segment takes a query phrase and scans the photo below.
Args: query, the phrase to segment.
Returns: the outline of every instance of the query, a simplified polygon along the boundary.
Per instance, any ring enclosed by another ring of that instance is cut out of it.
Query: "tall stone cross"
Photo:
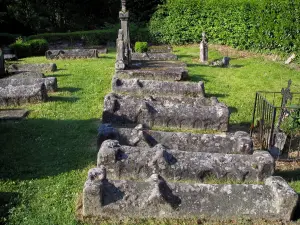
[[[125,55],[124,62],[127,67],[130,64],[131,60],[131,50],[130,43],[129,26],[128,22],[129,18],[129,13],[126,9],[126,0],[121,0],[121,4],[122,8],[120,12],[119,13],[119,17],[121,21],[121,28],[123,31],[123,38],[125,51],[124,52]]]
[[[200,44],[200,62],[205,63],[208,61],[208,44],[207,44],[205,32],[203,32],[202,35],[202,40]]]
[[[290,87],[292,83],[292,82],[290,79],[288,82],[288,87],[284,89],[285,88],[282,88],[281,93],[282,96],[281,111],[277,126],[277,129],[278,131],[283,120],[285,114],[287,110],[285,109],[287,108],[285,108],[288,101],[288,100],[292,100],[293,96],[291,92],[290,91]]]
[[[4,58],[4,53],[2,49],[0,47],[0,77],[3,77],[5,74]]]

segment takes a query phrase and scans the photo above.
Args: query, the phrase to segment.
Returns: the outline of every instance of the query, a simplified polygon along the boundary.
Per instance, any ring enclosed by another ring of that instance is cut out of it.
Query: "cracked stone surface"
[[[44,83],[39,83],[39,84],[15,86],[9,85],[4,88],[0,87],[0,106],[7,106],[14,105],[14,106],[23,104],[28,103],[35,103],[42,102],[46,101],[48,97],[47,95],[47,91]]]
[[[7,69],[9,73],[20,71],[25,72],[30,72],[28,71],[37,72],[53,72],[57,70],[57,67],[55,63],[43,63],[39,64],[14,64],[10,65]]]
[[[143,98],[144,97],[137,97],[125,95],[120,95],[111,93],[106,96],[104,102],[103,123],[108,123],[124,125],[133,125],[142,124],[147,127],[160,126],[177,128],[200,129],[212,130],[227,131],[228,127],[229,113],[228,107],[224,104],[218,102],[216,98],[191,98],[169,97],[155,97],[151,96]]]
[[[159,144],[152,148],[146,147],[135,147],[120,145],[117,140],[105,140],[102,144],[97,156],[97,166],[104,165],[107,169],[110,176],[118,179],[122,178],[137,179],[144,179],[154,173],[158,173],[170,180],[189,180],[202,181],[211,176],[218,178],[225,178],[243,181],[250,180],[261,181],[270,176],[274,173],[274,158],[266,151],[255,151],[252,155],[230,154],[182,151],[167,149],[163,146]]]
[[[98,53],[99,53],[97,49],[70,49],[68,50],[48,50],[46,53],[46,58],[49,59],[67,59],[84,58],[98,58]]]
[[[112,90],[116,93],[125,93],[135,95],[148,95],[167,96],[171,96],[178,95],[194,97],[204,97],[205,95],[204,83],[201,81],[197,83],[187,82],[173,82],[165,81],[147,80],[131,79],[127,79],[113,78],[112,83]]]
[[[178,183],[171,183],[166,181],[163,177],[158,174],[152,174],[149,179],[144,181],[108,180],[106,177],[106,171],[103,166],[99,168],[90,169],[88,177],[83,189],[83,204],[82,213],[84,217],[90,217],[122,219],[130,217],[135,218],[193,218],[203,216],[222,218],[242,217],[261,218],[276,220],[290,220],[296,207],[298,196],[288,184],[280,177],[271,177],[267,178],[264,185],[248,184],[223,184],[217,185],[194,183],[196,184]]]
[[[3,88],[10,85],[13,86],[32,85],[37,84],[44,83],[47,91],[53,92],[57,90],[57,79],[54,77],[46,77],[44,78],[26,78],[14,79],[12,78],[0,79],[0,87]],[[14,77],[13,75],[12,77]]]

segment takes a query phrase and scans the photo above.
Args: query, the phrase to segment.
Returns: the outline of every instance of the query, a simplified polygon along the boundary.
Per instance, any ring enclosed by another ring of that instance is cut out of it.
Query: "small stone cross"
[[[282,98],[281,111],[279,119],[278,120],[277,129],[278,131],[283,120],[285,114],[287,110],[285,109],[287,108],[285,108],[288,101],[288,100],[292,100],[293,97],[291,92],[290,91],[290,87],[292,83],[292,82],[290,79],[288,82],[288,87],[286,89],[282,88],[281,93],[282,94]]]

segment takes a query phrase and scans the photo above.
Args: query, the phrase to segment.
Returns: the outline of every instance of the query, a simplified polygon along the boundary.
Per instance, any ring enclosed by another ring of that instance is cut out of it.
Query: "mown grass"
[[[115,53],[111,48],[109,54],[99,59],[67,60],[60,60],[54,61],[60,70],[48,76],[57,76],[59,88],[58,92],[50,94],[49,102],[40,104],[21,106],[31,111],[27,119],[17,122],[0,122],[0,202],[0,213],[5,216],[1,218],[0,223],[7,219],[9,224],[82,224],[75,219],[76,202],[85,181],[88,169],[96,165],[96,140],[97,130],[102,113],[104,95],[111,91],[111,79],[114,72]],[[190,76],[193,81],[205,80],[206,93],[210,96],[215,96],[232,108],[231,123],[250,123],[255,91],[260,90],[268,90],[277,91],[286,86],[288,78],[293,80],[293,90],[299,90],[300,84],[300,73],[278,63],[268,61],[261,58],[235,58],[231,60],[232,68],[216,68],[200,65],[198,61],[198,46],[185,46],[183,47],[175,47],[175,52],[180,58],[188,63]],[[122,222],[126,224],[195,224],[199,220],[151,220],[131,220]],[[48,62],[44,57],[25,58],[21,63],[31,63]],[[300,193],[300,183],[298,176],[289,183]],[[222,56],[216,51],[210,51],[210,59],[220,58]],[[246,220],[235,220],[236,224],[241,223]]]

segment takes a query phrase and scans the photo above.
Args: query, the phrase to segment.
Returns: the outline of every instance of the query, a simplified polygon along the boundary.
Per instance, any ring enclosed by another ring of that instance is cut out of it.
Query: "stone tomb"
[[[108,124],[102,124],[98,131],[98,149],[100,148],[101,144],[104,140],[111,139],[118,140],[121,145],[144,147],[153,147],[157,144],[162,144],[165,148],[183,151],[202,152],[233,154],[253,154],[253,141],[248,133],[241,131],[233,133],[207,134],[199,134],[183,132],[167,132],[144,129],[141,124],[132,129],[133,128],[115,128]]]
[[[46,51],[46,58],[49,59],[66,59],[85,58],[98,58],[98,50],[96,49],[71,49],[67,50],[50,50]]]
[[[156,95],[171,96],[178,95],[194,97],[205,97],[204,83],[201,81],[197,83],[185,82],[171,82],[165,81],[147,80],[131,79],[127,79],[113,78],[112,83],[112,90],[116,93],[120,93],[136,95]]]
[[[42,63],[40,64],[14,64],[10,65],[7,69],[9,73],[20,72],[24,72],[28,71],[35,72],[53,72],[57,70],[57,67],[55,63]]]
[[[240,181],[249,180],[261,181],[270,176],[274,173],[274,158],[266,151],[256,151],[251,155],[212,153],[200,152],[182,151],[171,149],[166,149],[163,145],[159,144],[152,148],[146,147],[136,147],[120,145],[118,141],[114,140],[108,140],[103,142],[98,153],[97,166],[104,165],[107,169],[110,176],[117,179],[123,178],[132,179],[144,179],[148,177],[153,173],[158,173],[170,180],[187,180],[202,181],[210,177],[231,179]]]
[[[171,53],[154,53],[150,52],[142,53],[138,53],[134,52],[136,53],[132,53],[131,58],[132,56],[132,60],[145,60],[162,61],[171,61],[176,60],[178,59],[176,55]]]
[[[155,174],[143,182],[139,182],[126,180],[108,180],[106,176],[106,169],[102,166],[98,168],[91,169],[88,173],[88,178],[83,188],[82,207],[82,213],[83,218],[109,218],[119,220],[130,218],[198,218],[202,216],[224,219],[241,217],[260,218],[275,220],[283,220],[287,221],[292,219],[298,200],[298,194],[280,177],[270,177],[265,180],[264,184],[218,184],[184,183],[171,183],[166,181],[162,176]]]
[[[3,88],[10,85],[11,86],[15,86],[32,85],[37,84],[44,83],[47,91],[53,92],[57,90],[57,79],[54,77],[47,77],[43,78],[22,78],[16,79],[12,78],[0,79],[0,87]],[[13,75],[12,77],[14,77]]]
[[[186,64],[185,63],[177,62],[169,61],[171,62],[155,61],[150,62],[148,61],[133,61],[130,68],[123,70],[117,70],[115,74],[115,77],[124,78],[134,78],[148,80],[176,81],[185,80],[188,78],[188,72],[186,68]]]
[[[202,129],[211,130],[227,131],[228,127],[229,113],[228,107],[224,104],[218,102],[216,98],[200,98],[152,97],[152,96],[145,98],[111,93],[106,96],[104,102],[104,110],[102,119],[103,123],[109,123],[123,125],[129,125],[133,126],[138,124],[142,124],[150,128],[156,126],[161,126],[175,128]]]
[[[37,84],[27,85],[21,85],[15,86],[9,85],[5,87],[0,87],[0,106],[7,106],[14,105],[14,106],[23,104],[28,103],[35,103],[42,102],[46,101],[48,97],[47,95],[47,91],[44,83],[35,83]]]

